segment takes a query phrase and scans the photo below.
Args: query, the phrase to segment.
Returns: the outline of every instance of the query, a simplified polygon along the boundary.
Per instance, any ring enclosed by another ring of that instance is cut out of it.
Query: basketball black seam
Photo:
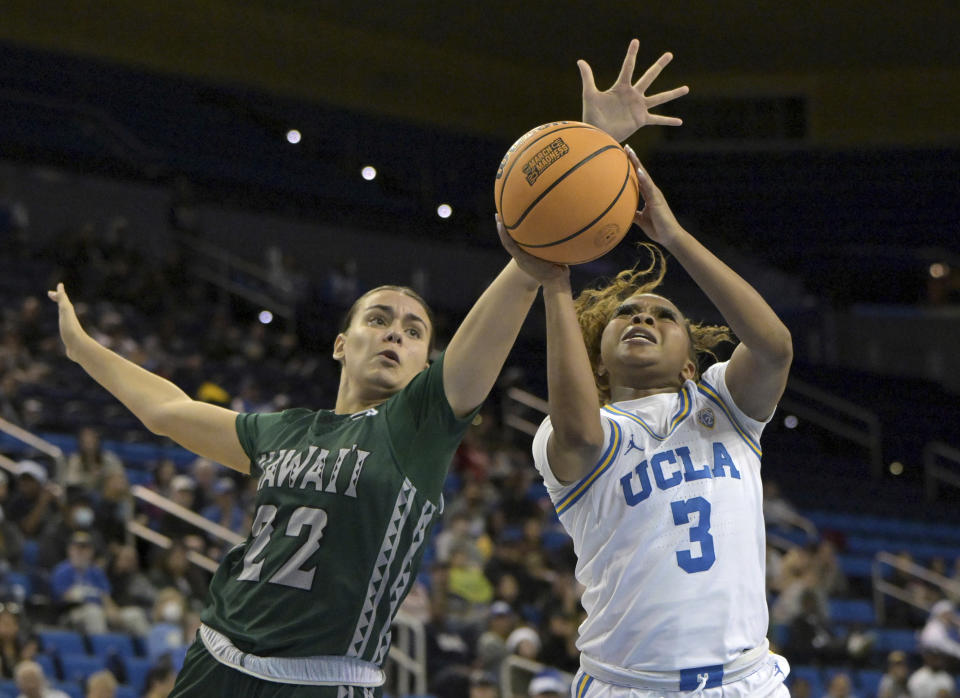
[[[502,214],[503,210],[502,201],[504,192],[506,188],[507,180],[516,164],[521,160],[521,157],[529,148],[542,139],[564,130],[575,129],[582,129],[599,130],[589,124],[578,123],[549,131],[535,138],[525,145],[521,150],[517,152],[510,166],[504,174],[497,207]],[[511,226],[504,224],[508,231]]]
[[[512,226],[506,226],[508,230],[517,228],[536,205],[556,187],[560,183],[579,168],[603,152],[621,147],[618,145],[607,145],[585,157],[579,162],[565,172],[547,187],[526,209]]]
[[[608,213],[616,204],[622,195],[629,180],[629,173],[630,163],[628,159],[627,168],[627,173],[621,188],[608,207],[592,221],[584,227],[572,234],[562,239],[548,243],[538,244],[529,244],[518,242],[519,245],[526,248],[542,248],[549,247],[563,243],[570,240],[588,230]]]

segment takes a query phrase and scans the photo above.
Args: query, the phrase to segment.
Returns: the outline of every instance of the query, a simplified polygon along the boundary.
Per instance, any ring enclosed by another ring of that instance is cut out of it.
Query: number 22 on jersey
[[[294,510],[290,517],[284,535],[299,538],[304,528],[309,528],[306,540],[267,582],[305,590],[310,590],[317,568],[301,569],[302,564],[319,549],[319,543],[327,522],[327,514],[323,509],[301,506]],[[261,505],[258,509],[251,528],[253,538],[243,559],[243,569],[237,580],[259,582],[263,563],[262,556],[275,530],[273,523],[277,513],[277,507],[272,505]]]

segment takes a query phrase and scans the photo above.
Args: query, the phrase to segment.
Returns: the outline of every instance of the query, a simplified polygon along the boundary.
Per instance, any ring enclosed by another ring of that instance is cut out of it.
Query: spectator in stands
[[[77,530],[71,537],[67,546],[67,558],[53,569],[50,582],[54,600],[60,604],[65,612],[65,619],[73,626],[88,634],[99,634],[107,631],[105,600],[109,598],[110,588],[108,579],[102,569],[94,563],[93,541],[89,533]]]
[[[139,557],[135,548],[131,545],[124,545],[115,548],[110,555],[107,567],[107,576],[112,590],[111,595],[119,606],[138,606],[145,609],[151,609],[157,595],[157,590],[140,568]]]
[[[835,544],[830,540],[825,538],[820,541],[811,552],[810,562],[817,581],[817,585],[822,591],[822,595],[825,599],[835,595],[842,595],[847,591],[848,583],[837,557]]]
[[[48,683],[41,666],[33,661],[27,660],[19,663],[15,668],[14,675],[16,685],[20,692],[18,698],[70,698],[66,693],[49,687]]]
[[[960,642],[956,639],[960,623],[960,619],[952,602],[943,598],[933,605],[928,619],[920,634],[920,643],[921,649],[940,653],[947,658],[944,663],[946,669],[950,670],[954,667],[960,667]]]
[[[507,638],[506,643],[506,647],[509,653],[530,660],[537,660],[542,644],[538,632],[530,626],[524,625],[513,630]]]
[[[468,698],[498,698],[500,695],[495,675],[487,671],[478,670],[471,673],[469,683],[469,691]]]
[[[134,520],[135,505],[126,473],[123,467],[108,465],[103,468],[98,498],[94,508],[95,516],[94,523],[95,529],[101,533],[107,545],[123,545],[132,542],[132,536],[126,526]]]
[[[486,632],[485,630],[478,639],[476,652],[478,665],[498,676],[500,665],[504,658],[510,655],[510,651],[507,646],[507,640],[516,625],[516,617],[513,609],[505,602],[497,601],[490,606]]]
[[[6,519],[3,505],[0,503],[0,577],[9,570],[18,568],[23,550],[23,537],[18,525]],[[5,477],[1,470],[0,477]]]
[[[58,474],[58,481],[68,489],[74,487],[87,491],[95,491],[100,489],[102,478],[109,469],[123,469],[123,464],[117,455],[103,447],[99,431],[90,425],[80,429],[77,438],[77,451],[71,454],[67,459],[62,473]]]
[[[801,528],[810,540],[815,540],[818,534],[816,527],[810,520],[803,517],[787,499],[783,497],[781,490],[777,482],[765,479],[763,483],[763,508],[764,520],[767,527],[775,527],[780,526]]]
[[[90,494],[84,491],[74,490],[67,498],[65,506],[50,517],[43,529],[38,541],[38,564],[44,567],[53,567],[67,556],[68,543],[75,532],[81,531],[90,535],[95,557],[101,557],[107,550],[101,534],[94,526],[96,514],[92,504]]]
[[[193,506],[196,511],[201,511],[212,503],[215,497],[214,488],[219,476],[218,466],[208,458],[198,457],[192,463],[190,467],[190,474],[195,485]]]
[[[555,671],[547,670],[539,673],[533,677],[529,684],[527,691],[530,698],[562,698],[568,694],[568,688],[566,684]]]
[[[547,620],[542,636],[543,644],[540,654],[540,661],[548,665],[569,673],[575,673],[579,668],[579,652],[575,645],[577,637],[576,623],[570,615],[561,609],[555,607],[547,610]]]
[[[196,495],[197,488],[193,478],[187,475],[176,475],[171,481],[171,501],[193,511],[199,510],[199,502]],[[177,539],[196,534],[198,530],[195,525],[187,522],[179,516],[164,511],[157,525],[158,530],[165,535]]]
[[[143,698],[166,698],[173,689],[176,677],[176,674],[170,661],[161,661],[149,670],[146,680],[146,685]]]
[[[449,590],[452,595],[460,599],[459,612],[450,612],[462,622],[469,624],[478,624],[482,623],[487,607],[493,598],[493,587],[483,573],[482,566],[469,557],[467,552],[462,548],[453,549],[449,563]]]
[[[899,650],[889,652],[887,659],[887,668],[879,684],[877,698],[912,698],[907,684],[910,673],[906,653]]]
[[[790,694],[791,698],[814,698],[811,685],[805,678],[798,677],[794,679],[790,688]]]
[[[50,578],[51,593],[64,612],[64,618],[70,625],[87,634],[99,634],[107,631],[109,625],[139,635],[145,634],[149,627],[146,615],[141,607],[118,607],[110,596],[111,590],[109,581],[103,569],[94,562],[93,539],[87,531],[77,531],[71,536],[67,549],[67,559],[55,567]]]
[[[842,672],[833,676],[828,685],[827,692],[823,698],[856,698],[853,692],[853,687],[851,679],[848,674]]]
[[[442,561],[449,562],[455,549],[463,552],[471,562],[482,565],[485,561],[484,556],[477,544],[477,537],[471,530],[470,518],[465,511],[460,511],[451,516],[444,528],[436,537],[434,542],[437,558]]]
[[[230,477],[224,476],[217,479],[212,488],[213,502],[201,510],[201,514],[207,519],[241,535],[244,533],[245,516],[237,501],[235,481]],[[221,538],[210,535],[213,539],[219,543]]]
[[[923,651],[923,666],[912,673],[907,683],[911,698],[951,698],[954,694],[955,685],[952,676],[944,669],[941,655],[935,652]]]
[[[21,626],[21,607],[17,604],[12,602],[0,603],[0,678],[7,679],[14,679],[14,669],[20,662],[31,659],[36,655],[38,648],[36,640],[26,634]]]
[[[163,458],[154,464],[152,471],[152,476],[149,488],[158,493],[166,497],[171,497],[172,493],[171,485],[174,478],[177,474],[177,468],[175,462],[169,458]]]
[[[48,472],[44,466],[33,460],[19,461],[18,468],[17,489],[11,497],[5,511],[6,517],[17,524],[25,537],[32,538],[38,535],[48,520],[58,510],[58,500],[62,493],[61,487],[48,481]]]
[[[85,698],[115,698],[118,683],[112,672],[105,669],[91,674],[88,678],[86,684],[86,691]]]
[[[807,587],[800,596],[801,610],[789,625],[785,650],[792,660],[800,664],[841,661],[845,658],[844,640],[834,634],[828,617],[824,614],[816,591]]]
[[[160,589],[155,601],[152,614],[152,625],[145,637],[145,644],[147,656],[154,661],[188,643],[190,639],[184,633],[183,619],[187,611],[187,602],[184,596],[177,590],[171,587]]]
[[[446,613],[445,604],[433,600],[430,610],[430,619],[425,623],[426,665],[428,679],[431,683],[431,691],[435,682],[443,683],[443,677],[452,672],[459,672],[471,664],[473,657],[472,649],[474,644],[469,630],[450,623]]]
[[[182,541],[173,539],[170,547],[155,558],[155,563],[148,572],[148,576],[153,585],[158,589],[171,587],[183,594],[191,606],[201,605],[206,597],[207,586],[209,581],[205,573],[197,567],[190,563],[187,555],[188,549]]]

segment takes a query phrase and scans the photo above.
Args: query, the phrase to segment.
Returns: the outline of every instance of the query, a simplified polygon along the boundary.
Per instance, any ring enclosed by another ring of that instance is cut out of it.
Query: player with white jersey
[[[580,628],[581,669],[571,689],[576,698],[658,698],[694,694],[717,698],[786,696],[787,661],[769,651],[766,635],[768,620],[765,592],[765,536],[761,502],[760,435],[782,395],[792,359],[791,334],[757,292],[678,224],[663,196],[628,147],[629,156],[637,168],[644,207],[634,218],[647,236],[671,253],[721,312],[729,327],[691,324],[671,301],[654,293],[666,271],[659,247],[647,245],[655,257],[649,269],[624,270],[607,286],[586,290],[574,302],[568,274],[551,278],[542,285],[547,321],[547,366],[550,414],[534,438],[534,457],[564,527],[573,538],[577,557],[576,577],[586,587],[582,601],[588,617]],[[732,340],[730,329],[740,340],[728,362],[716,363],[700,375],[699,363],[718,343]]]

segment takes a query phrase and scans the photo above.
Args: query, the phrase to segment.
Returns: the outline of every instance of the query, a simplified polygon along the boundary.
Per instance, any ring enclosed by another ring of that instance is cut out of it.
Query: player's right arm
[[[599,457],[604,447],[604,434],[598,407],[597,393],[587,352],[575,312],[568,266],[554,265],[561,272],[543,278],[541,282],[546,314],[548,395],[550,416],[553,431],[547,442],[547,456],[551,470],[556,478],[564,483],[574,482],[586,475]],[[543,262],[523,251],[508,235],[502,225],[497,225],[502,243],[521,267],[543,265]]]
[[[123,403],[151,432],[168,437],[188,450],[244,473],[249,473],[249,460],[240,443],[235,426],[237,412],[207,403],[195,401],[173,383],[148,371],[101,345],[83,330],[62,283],[47,294],[58,304],[60,332],[68,358],[80,364],[91,377]]]

